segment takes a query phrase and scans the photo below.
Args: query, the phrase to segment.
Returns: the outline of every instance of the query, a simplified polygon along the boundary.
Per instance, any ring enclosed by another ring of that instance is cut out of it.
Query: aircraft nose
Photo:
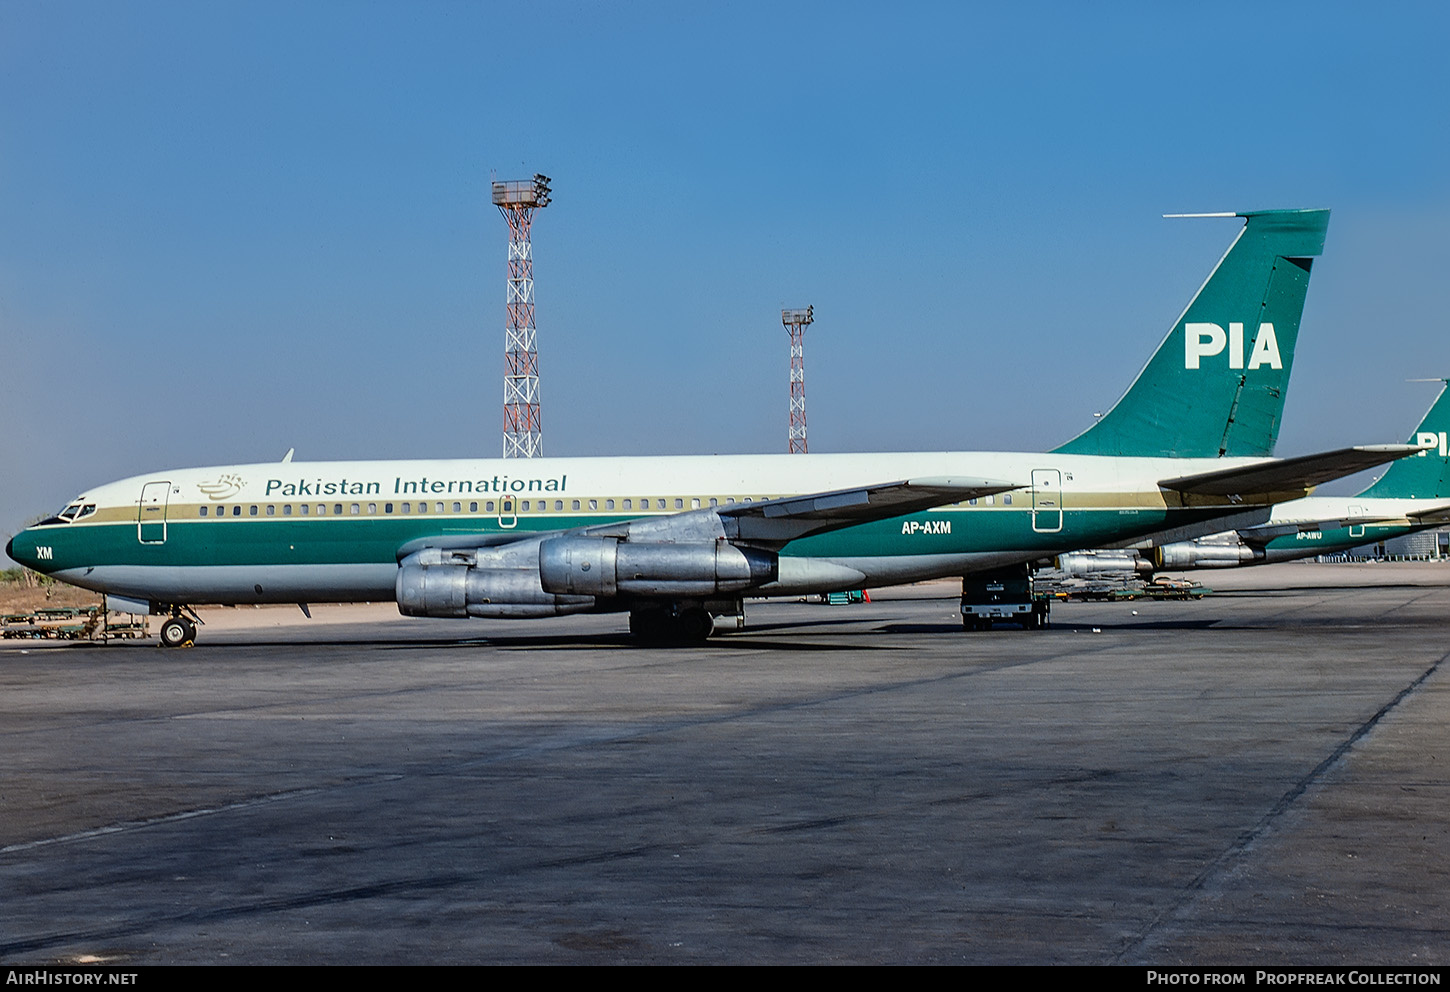
[[[25,553],[26,544],[23,540],[18,548],[15,539],[23,537],[23,533],[7,541],[5,550],[8,557],[14,561],[29,568],[34,568],[35,564],[33,557],[22,557]]]

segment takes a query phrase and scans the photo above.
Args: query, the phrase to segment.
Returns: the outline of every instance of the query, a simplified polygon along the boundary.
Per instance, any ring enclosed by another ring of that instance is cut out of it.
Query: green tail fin
[[[1216,215],[1245,217],[1246,225],[1124,396],[1093,426],[1054,451],[1061,453],[1130,456],[1202,457],[1271,455],[1277,439],[1313,257],[1322,253],[1329,210],[1285,210]]]
[[[1415,432],[1409,439],[1409,444],[1435,444],[1434,448],[1394,462],[1383,475],[1359,495],[1364,497],[1425,498],[1433,499],[1450,497],[1450,454],[1447,450],[1447,438],[1450,434],[1450,388],[1443,389]]]

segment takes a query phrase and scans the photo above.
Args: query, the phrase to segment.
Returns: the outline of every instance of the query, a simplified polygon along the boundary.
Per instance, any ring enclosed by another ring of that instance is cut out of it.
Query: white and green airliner
[[[409,616],[534,618],[584,612],[626,612],[640,637],[690,642],[708,637],[715,616],[737,612],[744,596],[801,595],[963,574],[1155,535],[1181,539],[1263,522],[1274,504],[1306,495],[1317,484],[1416,452],[1405,444],[1354,448],[1282,460],[1273,458],[1313,258],[1322,252],[1328,210],[1241,212],[1245,226],[1133,384],[1112,410],[1077,437],[1049,453],[974,452],[277,463],[157,471],[97,487],[11,540],[6,551],[16,561],[71,583],[106,593],[112,607],[167,615],[160,636],[168,646],[192,642],[196,604],[356,602],[392,598]]]

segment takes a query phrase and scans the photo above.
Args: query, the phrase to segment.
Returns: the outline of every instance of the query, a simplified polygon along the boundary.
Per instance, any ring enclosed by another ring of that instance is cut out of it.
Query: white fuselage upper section
[[[1447,506],[1450,499],[1336,496],[1312,496],[1275,505],[1268,524],[1305,524],[1319,522],[1347,520],[1357,517],[1386,520],[1405,517],[1409,514]]]
[[[91,488],[72,501],[114,506],[136,505],[143,485],[163,479],[171,484],[172,502],[260,502],[369,496],[381,498],[519,497],[581,498],[635,494],[642,497],[721,497],[756,500],[894,482],[918,477],[964,475],[1014,482],[1028,489],[1035,469],[1058,469],[1064,493],[1156,493],[1159,480],[1255,464],[1268,460],[1251,458],[1166,459],[992,452],[927,452],[915,453],[549,458],[524,460],[484,459],[265,463],[163,470]]]

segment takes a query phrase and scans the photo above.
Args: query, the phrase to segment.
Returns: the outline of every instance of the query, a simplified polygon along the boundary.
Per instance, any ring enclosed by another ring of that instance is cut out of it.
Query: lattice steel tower
[[[789,332],[791,342],[789,453],[808,453],[804,382],[803,339],[804,328],[813,322],[813,305],[803,310],[782,310],[782,322]]]
[[[550,178],[536,173],[532,181],[492,182],[492,200],[506,220],[509,232],[506,346],[504,382],[503,458],[542,456],[539,384],[530,232],[534,210],[546,207],[550,200]]]

